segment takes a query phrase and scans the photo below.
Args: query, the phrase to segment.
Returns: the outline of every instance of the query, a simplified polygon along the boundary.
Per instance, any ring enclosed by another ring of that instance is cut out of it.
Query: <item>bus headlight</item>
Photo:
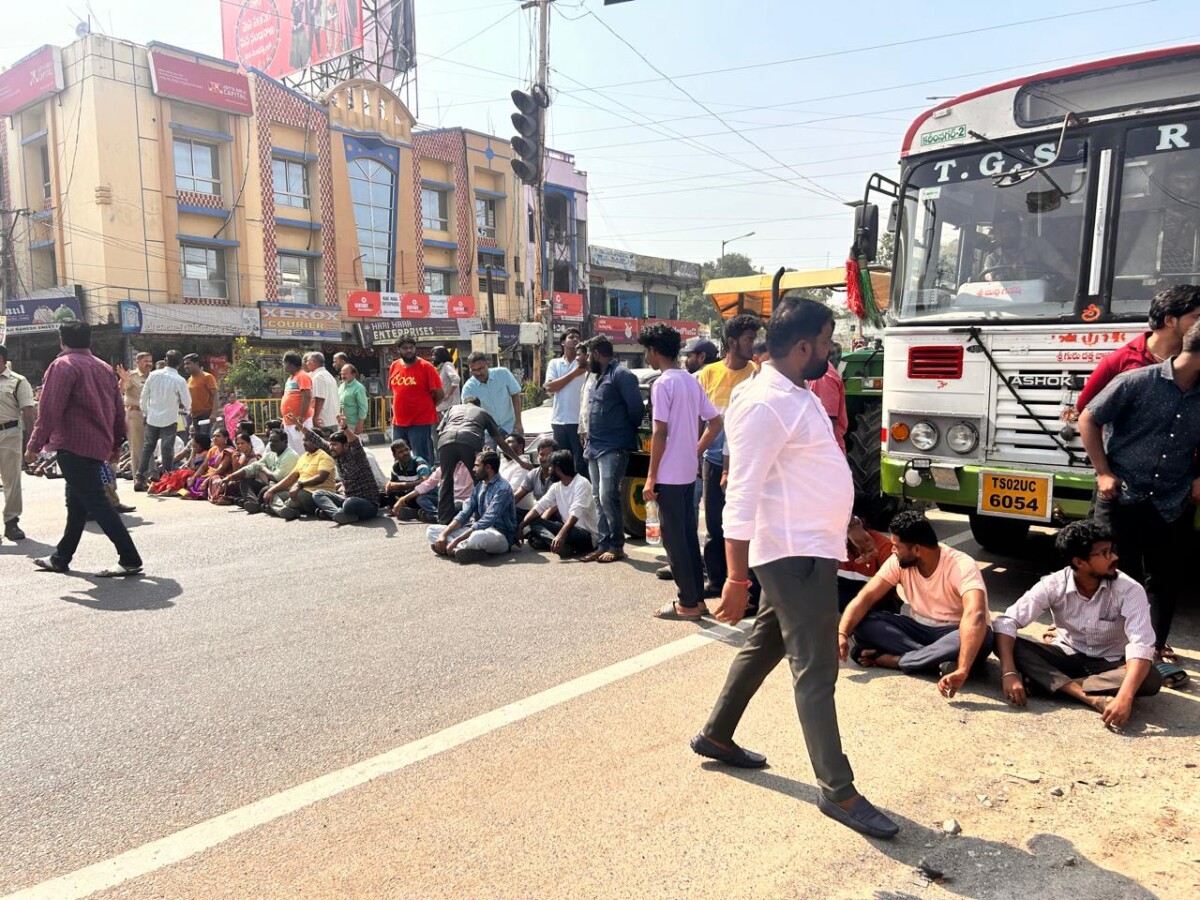
[[[975,450],[979,441],[979,434],[977,429],[969,423],[958,423],[948,429],[946,439],[949,446],[957,453],[965,455]]]
[[[937,445],[939,437],[938,429],[932,423],[922,420],[912,426],[910,434],[910,440],[914,447],[923,451],[930,451]]]

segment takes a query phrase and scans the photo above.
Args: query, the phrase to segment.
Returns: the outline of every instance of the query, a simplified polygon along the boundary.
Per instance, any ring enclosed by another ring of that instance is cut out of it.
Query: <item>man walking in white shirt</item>
[[[1059,694],[1090,706],[1102,713],[1104,725],[1118,728],[1127,722],[1135,697],[1150,696],[1159,692],[1163,680],[1153,665],[1155,637],[1146,590],[1133,579],[1119,570],[1110,529],[1089,519],[1068,524],[1056,537],[1056,546],[1068,567],[1045,577],[1006,610],[994,623],[996,650],[1001,662],[1002,688],[1008,700],[1017,706],[1026,706],[1026,683],[1048,694]],[[1055,625],[1055,638],[1049,644],[1016,635],[1018,630],[1040,617],[1048,609]]]
[[[852,478],[821,404],[802,384],[825,371],[832,346],[833,316],[828,307],[807,298],[786,298],[776,306],[766,335],[771,358],[728,412],[726,432],[731,461],[724,516],[728,576],[714,610],[717,620],[732,624],[740,620],[747,604],[751,565],[763,589],[754,629],[735,659],[709,720],[690,744],[696,753],[737,767],[754,768],[766,766],[766,757],[734,744],[733,734],[749,701],[771,671],[786,655],[792,670],[795,700],[809,756],[820,790],[820,812],[857,831],[878,838],[891,838],[899,827],[856,791],[849,761],[843,753],[834,698],[838,661],[835,635],[838,619],[836,570],[843,557],[853,498]]]
[[[131,460],[135,451],[139,454],[136,461],[134,490],[140,492],[148,491],[147,474],[156,442],[160,448],[161,469],[165,474],[174,468],[175,444],[179,418],[191,409],[191,395],[187,382],[178,371],[183,355],[177,350],[169,350],[166,355],[166,366],[148,373],[142,390],[139,404],[145,420],[145,434],[141,448],[131,448]]]

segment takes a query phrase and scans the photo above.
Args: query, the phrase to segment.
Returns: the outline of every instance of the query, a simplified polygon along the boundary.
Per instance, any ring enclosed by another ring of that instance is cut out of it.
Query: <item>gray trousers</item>
[[[791,668],[796,706],[809,757],[823,794],[834,803],[855,797],[852,768],[842,749],[834,697],[838,668],[837,629],[839,618],[836,581],[837,561],[810,557],[786,557],[754,568],[763,589],[758,616],[745,644],[734,659],[719,698],[702,733],[722,743],[729,743],[748,703],[768,675],[786,655]]]
[[[1126,672],[1125,660],[1114,662],[1081,654],[1068,654],[1056,645],[1048,645],[1024,636],[1018,636],[1014,649],[1014,660],[1017,670],[1035,686],[1051,695],[1073,681],[1080,684],[1086,695],[1115,695],[1122,685]],[[1136,692],[1136,696],[1151,696],[1158,693],[1162,685],[1162,679],[1155,667],[1151,666],[1146,677]]]

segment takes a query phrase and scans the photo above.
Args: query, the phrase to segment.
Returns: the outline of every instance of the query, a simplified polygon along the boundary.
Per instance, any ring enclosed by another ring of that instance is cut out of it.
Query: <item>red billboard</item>
[[[239,115],[250,115],[252,111],[248,79],[241,73],[198,63],[152,50],[149,54],[152,88],[156,95],[204,106]]]
[[[636,344],[640,329],[641,320],[636,318],[595,316],[592,320],[592,328],[593,334],[606,336],[615,344]]]
[[[247,69],[256,69],[276,79],[362,48],[363,44],[363,13],[361,0],[247,0],[220,0],[223,53],[225,58]]]
[[[668,325],[678,331],[685,342],[689,340],[700,336],[700,331],[701,323],[697,321],[681,320],[653,320]]]
[[[347,312],[349,316],[359,318],[406,319],[422,320],[431,319],[449,319],[472,318],[476,315],[474,298],[470,295],[449,296],[418,293],[382,293],[355,290],[347,293]]]
[[[30,54],[0,73],[0,116],[10,116],[64,89],[64,80],[60,48],[46,45]]]
[[[582,322],[584,315],[584,299],[582,294],[555,292],[552,296],[552,314],[554,318],[565,321]]]

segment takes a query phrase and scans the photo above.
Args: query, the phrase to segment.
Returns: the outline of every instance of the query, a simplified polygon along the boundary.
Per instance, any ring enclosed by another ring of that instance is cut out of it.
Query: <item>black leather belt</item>
[[[7,423],[0,424],[0,431],[2,431],[17,427],[21,422],[18,420],[14,420]]]

